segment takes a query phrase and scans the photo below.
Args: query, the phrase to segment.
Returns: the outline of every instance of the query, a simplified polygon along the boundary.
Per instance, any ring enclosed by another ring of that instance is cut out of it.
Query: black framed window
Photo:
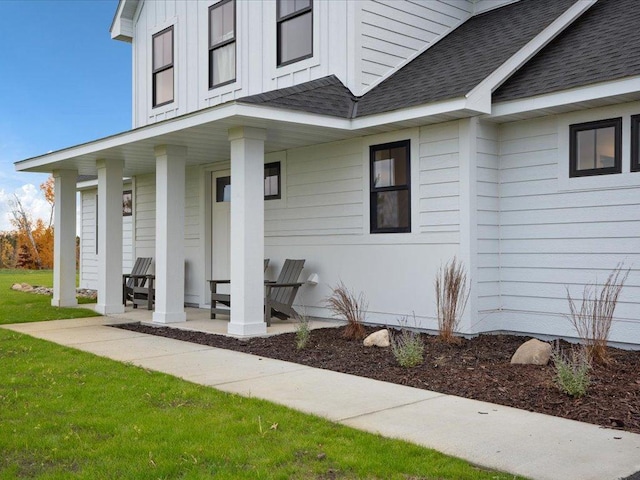
[[[281,199],[281,166],[280,162],[272,162],[264,165],[264,199],[266,200]],[[216,202],[229,202],[231,199],[231,176],[216,177]]]
[[[133,207],[133,203],[132,190],[127,190],[123,192],[123,216],[132,216]]]
[[[236,79],[236,39],[235,0],[224,0],[210,7],[209,12],[209,88],[213,88],[234,82]]]
[[[640,170],[640,115],[632,115],[631,118],[631,171],[635,172]]]
[[[410,193],[410,140],[397,142],[372,146],[370,148],[370,233],[411,232]]]
[[[174,71],[173,26],[172,26],[152,36],[152,85],[153,107],[164,105],[173,102],[174,98]]]
[[[610,119],[592,122],[570,125],[570,177],[590,176],[595,175],[621,173],[622,118]]]
[[[277,0],[277,20],[276,24],[277,32],[277,65],[281,66],[296,62],[303,59],[313,56],[313,7],[312,0]]]
[[[264,188],[265,193],[264,200],[281,199],[281,169],[280,162],[274,162],[272,163],[265,164],[264,169]]]

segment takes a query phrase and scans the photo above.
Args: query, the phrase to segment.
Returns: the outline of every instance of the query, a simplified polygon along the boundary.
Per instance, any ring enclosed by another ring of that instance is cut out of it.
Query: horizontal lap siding
[[[480,123],[478,127],[477,144],[477,210],[478,232],[478,265],[477,275],[478,297],[478,308],[479,312],[495,310],[500,308],[500,285],[499,264],[494,261],[500,252],[500,217],[499,160],[498,129],[496,125]]]
[[[459,243],[460,222],[459,207],[460,188],[459,177],[459,143],[458,122],[451,122],[442,124],[420,128],[419,162],[420,168],[419,174],[420,184],[418,195],[419,199],[419,220],[418,231],[433,236],[440,236],[444,243]]]
[[[83,191],[81,194],[81,223],[80,236],[81,240],[80,255],[80,287],[85,288],[97,289],[98,277],[98,264],[96,252],[96,220],[97,216],[96,205],[96,201],[97,189]],[[133,264],[133,241],[132,237],[133,227],[133,223],[132,216],[123,216],[122,223],[123,233],[122,237],[123,241],[123,246],[122,269],[123,273],[127,273],[131,271]]]
[[[80,287],[96,289],[97,285],[98,266],[96,252],[96,233],[95,229],[97,213],[96,208],[96,200],[97,190],[90,190],[81,192],[81,229],[80,234],[81,240],[80,263]]]
[[[322,236],[362,234],[364,226],[363,207],[363,182],[362,143],[359,139],[327,145],[291,150],[287,152],[286,175],[283,179],[286,183],[286,202],[265,210],[265,236],[301,236],[318,235]]]
[[[557,119],[546,118],[501,125],[500,158],[501,201],[500,222],[500,245],[501,291],[505,327],[516,330],[569,335],[573,332],[563,314],[568,314],[567,287],[573,298],[582,299],[584,284],[596,282],[602,284],[612,269],[620,262],[635,267],[622,293],[616,312],[617,321],[612,333],[612,340],[640,342],[640,273],[637,269],[640,264],[640,188],[572,190],[558,191],[558,168],[568,168],[568,158],[558,158],[558,143],[569,140],[557,138]]]
[[[445,2],[437,0],[408,1],[388,0],[370,0],[362,3],[361,45],[362,63],[362,86],[366,87],[374,84],[396,67],[441,37],[462,21],[470,16],[473,4],[465,0],[457,0]]]

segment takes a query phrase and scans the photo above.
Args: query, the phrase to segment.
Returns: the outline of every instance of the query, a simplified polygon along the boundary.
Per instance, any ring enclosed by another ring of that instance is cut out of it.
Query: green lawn
[[[51,296],[14,291],[10,287],[15,283],[26,283],[39,286],[52,286],[52,271],[48,270],[39,271],[23,270],[8,270],[0,269],[0,324],[19,323],[48,320],[89,317],[99,315],[93,311],[86,309],[51,307]],[[80,298],[79,303],[89,303],[92,301]]]
[[[54,344],[0,328],[0,479],[209,479],[357,479],[509,479],[513,476],[480,469],[460,460],[406,443],[358,431],[264,401],[227,394],[175,378]],[[46,285],[47,273],[20,272],[20,279],[12,272],[0,271],[0,318],[3,323],[79,316],[76,309],[51,309],[48,298],[9,290],[10,283],[20,281]]]

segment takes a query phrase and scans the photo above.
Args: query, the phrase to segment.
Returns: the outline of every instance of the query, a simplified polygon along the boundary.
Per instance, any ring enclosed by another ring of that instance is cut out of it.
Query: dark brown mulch
[[[312,331],[308,346],[302,350],[296,350],[294,333],[247,340],[239,340],[225,336],[135,324],[118,325],[127,329],[301,364],[484,401],[628,431],[640,434],[640,352],[610,348],[611,364],[604,366],[594,366],[591,372],[591,382],[587,395],[581,398],[573,398],[563,393],[553,384],[553,366],[510,365],[510,358],[518,347],[529,338],[507,335],[482,335],[469,340],[463,339],[460,345],[446,345],[435,337],[422,334],[426,345],[424,364],[411,368],[403,368],[397,364],[389,348],[364,347],[361,342],[342,339],[342,329],[329,328]],[[378,329],[367,327],[367,334]]]

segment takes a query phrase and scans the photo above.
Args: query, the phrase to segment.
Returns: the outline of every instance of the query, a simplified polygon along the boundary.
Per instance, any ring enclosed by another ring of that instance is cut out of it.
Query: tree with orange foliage
[[[18,196],[14,194],[14,199],[11,203],[11,213],[13,217],[11,221],[17,231],[17,239],[15,250],[17,255],[16,266],[23,268],[32,268],[39,269],[53,267],[53,214],[55,202],[54,187],[54,180],[51,176],[39,186],[51,207],[48,226],[43,220],[39,219],[34,223],[30,215],[24,208]]]

